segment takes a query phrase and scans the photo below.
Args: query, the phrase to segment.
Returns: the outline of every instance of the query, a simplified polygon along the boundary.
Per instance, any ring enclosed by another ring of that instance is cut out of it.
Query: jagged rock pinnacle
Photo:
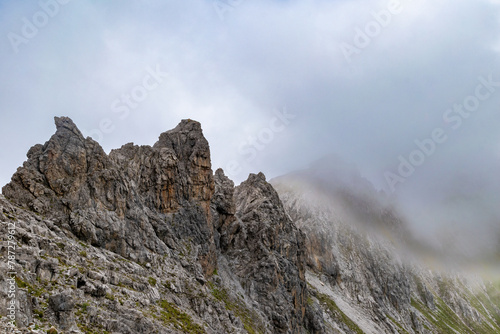
[[[211,234],[210,205],[214,189],[208,142],[203,136],[200,123],[186,120],[181,122],[176,128],[161,135],[162,140],[153,147],[128,145],[114,151],[108,156],[99,144],[90,138],[85,138],[71,119],[67,117],[55,117],[56,133],[43,145],[36,145],[28,152],[28,159],[12,177],[12,181],[3,188],[4,195],[15,203],[55,219],[61,228],[94,245],[106,248],[133,259],[145,259],[149,252],[165,253],[168,246],[173,247],[175,236],[181,238],[196,230],[194,242],[203,246],[198,257],[208,273],[216,265],[215,248]],[[147,208],[160,215],[178,213],[182,208],[182,213],[175,216],[175,220],[183,220],[185,215],[196,217],[196,227],[187,224],[173,232],[163,227],[160,236],[152,237],[150,232],[158,229],[157,224],[166,218],[145,219],[147,228],[136,226],[137,217],[146,217]]]
[[[54,117],[55,124],[56,126],[57,132],[61,132],[65,130],[67,130],[71,132],[75,135],[82,138],[83,140],[83,135],[74,123],[69,117]]]
[[[153,305],[181,287],[183,291],[198,291],[205,297],[195,300],[189,292],[170,299],[178,305],[179,298],[192,299],[183,302],[184,308],[193,308],[199,317],[203,316],[213,329],[207,333],[218,333],[235,326],[234,332],[243,332],[244,325],[232,315],[226,314],[224,305],[215,307],[202,299],[212,300],[206,282],[215,277],[216,269],[241,287],[241,292],[253,300],[252,321],[262,333],[301,333],[307,301],[307,288],[304,275],[304,237],[287,216],[277,194],[262,173],[252,175],[238,187],[219,168],[214,174],[211,168],[210,149],[199,122],[184,119],[173,129],[162,133],[152,147],[127,144],[107,155],[98,143],[85,137],[69,117],[55,117],[56,133],[43,145],[39,144],[30,149],[27,160],[2,190],[10,204],[27,209],[51,221],[42,227],[50,226],[67,243],[75,246],[67,247],[70,251],[81,242],[88,246],[88,252],[99,251],[110,251],[138,264],[142,275],[158,274],[161,280],[170,279],[169,274],[182,272],[184,279],[174,279],[175,285],[158,283],[150,277],[148,286],[133,282],[134,295],[143,294],[148,296],[142,305]],[[119,271],[115,278],[91,282],[97,275],[79,275],[75,285],[83,291],[79,294],[67,289],[54,294],[49,305],[60,328],[75,326],[72,314],[80,298],[101,298],[123,285],[117,275],[127,280],[128,267],[99,260],[110,274]],[[124,330],[112,329],[124,333],[144,333],[161,332],[157,324],[139,329],[123,320],[131,315],[122,310],[126,304],[118,307],[115,324],[123,325]],[[50,277],[57,264],[46,263],[30,270],[36,273],[47,267],[43,277]],[[74,251],[69,258],[87,263],[86,253]],[[248,308],[232,290],[227,294],[244,309]],[[66,247],[61,240],[56,247],[46,247],[51,250]],[[212,312],[203,310],[222,310],[212,321]],[[113,289],[105,288],[103,284],[116,285]],[[219,259],[225,263],[219,267]]]

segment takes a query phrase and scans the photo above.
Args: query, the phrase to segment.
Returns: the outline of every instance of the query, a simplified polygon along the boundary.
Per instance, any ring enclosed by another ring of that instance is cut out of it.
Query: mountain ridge
[[[19,333],[253,333],[423,333],[442,333],[447,329],[486,333],[500,329],[500,310],[495,305],[499,297],[481,281],[476,294],[464,278],[428,273],[423,268],[414,268],[400,259],[391,240],[375,237],[356,228],[350,221],[363,220],[361,226],[374,222],[399,235],[407,232],[394,222],[399,218],[384,215],[375,193],[368,191],[367,198],[359,198],[345,185],[337,198],[339,202],[310,200],[300,189],[290,189],[291,182],[270,184],[263,173],[252,174],[237,187],[220,169],[212,170],[209,144],[203,135],[201,123],[188,119],[181,121],[177,127],[161,134],[154,146],[126,144],[108,154],[90,137],[85,138],[70,118],[55,117],[56,132],[46,143],[33,146],[27,153],[27,160],[15,173],[0,195],[0,231],[16,240],[13,255],[3,246],[0,253],[10,260],[0,263],[0,331],[9,332],[9,323],[15,323]]]
[[[83,243],[86,247],[108,251],[150,270],[163,267],[161,259],[168,259],[181,269],[182,275],[193,278],[191,291],[203,291],[214,304],[238,305],[237,310],[259,314],[253,319],[226,315],[223,325],[200,319],[199,312],[192,316],[202,322],[207,332],[221,332],[221,325],[231,332],[245,329],[241,319],[245,318],[248,323],[267,324],[263,332],[286,332],[299,333],[304,324],[307,295],[302,256],[295,245],[300,244],[300,235],[291,221],[287,220],[283,210],[266,213],[269,208],[279,207],[279,198],[262,174],[249,176],[248,180],[237,187],[219,170],[213,173],[211,167],[209,145],[202,133],[201,124],[191,120],[182,120],[177,127],[161,134],[154,146],[138,146],[127,144],[107,155],[98,144],[90,138],[84,138],[72,120],[66,117],[55,117],[56,133],[43,145],[39,144],[28,150],[28,159],[3,189],[4,197],[10,201],[8,210],[15,210],[11,205],[25,209],[29,221],[41,215],[44,227],[61,237]],[[253,296],[259,303],[249,306],[215,284],[212,279],[220,268],[219,258],[226,264],[231,272],[225,275],[246,294]],[[77,332],[91,325],[83,318],[61,323],[56,306],[49,305],[44,312],[62,329]],[[102,284],[86,283],[89,276],[108,276],[104,273],[91,274],[82,269],[85,274],[79,275],[71,286],[101,286]],[[31,277],[27,274],[16,278],[30,286],[34,286],[41,276]],[[105,296],[121,286],[107,282],[100,289]],[[269,199],[261,203],[251,203],[246,198],[255,194]],[[155,291],[153,295],[173,296],[169,286],[164,286],[163,290]],[[83,296],[102,298],[102,294],[89,288]],[[153,316],[150,330],[164,332]],[[50,265],[55,269],[75,261],[65,260]],[[125,326],[119,330],[124,333],[136,333],[137,329]],[[287,271],[300,273],[291,275],[291,280],[282,280]],[[269,214],[269,219],[262,221],[251,217]],[[161,271],[151,276],[157,281],[166,273]],[[33,313],[18,322],[27,325],[26,319],[33,320]],[[57,283],[60,290],[67,285],[61,281]],[[281,240],[289,240],[291,244],[281,245]],[[194,305],[181,305],[191,311]],[[259,245],[255,253],[248,248]],[[161,305],[156,305],[156,311],[161,313]],[[31,233],[29,239],[40,239]],[[239,265],[245,261],[250,265],[245,267]],[[264,273],[259,273],[263,268],[270,268]],[[78,254],[90,253],[85,249]],[[36,273],[36,267],[29,271]]]

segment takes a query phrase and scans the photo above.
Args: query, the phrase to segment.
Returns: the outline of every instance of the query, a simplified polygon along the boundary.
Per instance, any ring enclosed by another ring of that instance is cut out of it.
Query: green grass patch
[[[364,334],[363,332],[354,321],[353,321],[343,312],[340,309],[332,299],[328,296],[324,294],[318,293],[318,298],[321,303],[325,304],[333,317],[336,321],[344,323],[350,330],[357,334]]]
[[[156,287],[157,281],[155,278],[151,277],[149,277],[148,280],[149,284],[154,287],[155,285]]]
[[[408,333],[404,328],[402,325],[389,315],[387,313],[386,315],[391,321],[392,322],[398,327],[398,331],[401,333],[403,333],[408,334]]]
[[[247,308],[244,302],[236,300],[230,297],[228,293],[224,288],[218,287],[209,281],[209,286],[213,297],[224,304],[226,309],[233,312],[242,322],[246,331],[251,334],[265,333],[265,330],[261,324],[257,322],[258,316],[254,312]]]
[[[430,310],[424,305],[418,301],[412,298],[411,304],[415,308],[442,334],[456,334],[457,332],[463,334],[478,334],[465,324],[451,308],[445,304],[441,298],[437,298],[436,303],[436,309],[435,313]]]
[[[29,294],[36,297],[40,297],[46,290],[38,288],[35,287],[28,283],[23,281],[17,276],[15,276],[15,280],[18,287],[19,288],[23,289],[27,289],[28,293]]]
[[[88,306],[90,306],[90,304],[86,302],[83,303],[76,306],[78,306],[78,310],[75,313],[76,316],[80,316],[86,313],[87,311]]]
[[[90,247],[86,244],[80,241],[79,242],[78,241],[79,245],[85,248],[89,248]]]
[[[174,305],[165,300],[161,300],[158,305],[162,308],[161,315],[161,320],[166,324],[172,325],[177,329],[182,330],[183,333],[202,334],[206,331],[199,325],[193,322],[192,318],[187,314],[181,311]]]
[[[498,290],[488,286],[487,293],[482,292],[477,294],[468,293],[464,298],[468,300],[471,304],[486,320],[479,323],[470,322],[469,325],[480,333],[500,333],[500,296]]]
[[[36,309],[35,310],[34,308],[33,313],[35,316],[36,317],[40,320],[43,319],[44,315],[44,312],[40,310]]]

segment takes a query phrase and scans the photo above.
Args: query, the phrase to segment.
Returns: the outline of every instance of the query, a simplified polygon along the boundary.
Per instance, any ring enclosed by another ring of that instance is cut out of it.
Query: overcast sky
[[[304,166],[328,153],[334,153],[355,164],[377,188],[415,203],[426,203],[428,210],[450,204],[474,203],[472,212],[488,210],[488,219],[499,225],[495,209],[499,201],[500,133],[500,2],[491,0],[415,0],[411,1],[339,0],[280,1],[276,0],[98,1],[73,0],[11,1],[1,0],[0,5],[0,85],[1,135],[0,184],[6,184],[33,144],[46,142],[55,131],[53,116],[70,116],[84,133],[99,141],[107,152],[128,142],[152,145],[163,131],[173,128],[185,117],[200,121],[211,146],[213,169],[221,167],[239,184],[251,172],[263,171],[270,178]]]

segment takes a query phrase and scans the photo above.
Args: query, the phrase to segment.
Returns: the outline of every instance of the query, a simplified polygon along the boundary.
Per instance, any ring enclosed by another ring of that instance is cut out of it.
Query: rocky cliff
[[[55,117],[56,133],[44,144],[37,144],[29,150],[26,161],[2,190],[0,197],[0,230],[6,238],[0,250],[4,261],[0,262],[0,333],[174,333],[449,333],[500,333],[499,289],[479,279],[440,273],[402,257],[400,245],[412,240],[402,218],[393,207],[356,174],[330,167],[315,169],[312,175],[299,173],[268,182],[262,173],[251,175],[238,187],[220,170],[212,171],[209,146],[197,121],[184,120],[174,129],[164,132],[153,146],[125,145],[106,154],[97,142],[84,136],[68,117]],[[320,176],[326,171],[332,174],[325,179]]]
[[[0,278],[3,320],[8,320],[7,307],[12,300],[16,304],[15,320],[18,327],[55,327],[57,331],[72,333],[303,333],[308,326],[306,313],[314,315],[307,305],[308,293],[305,278],[303,236],[286,214],[276,193],[261,174],[251,176],[237,188],[221,171],[212,172],[209,146],[203,135],[200,123],[185,119],[174,129],[163,133],[152,147],[127,144],[107,155],[96,141],[83,136],[69,117],[55,117],[57,131],[45,144],[32,146],[27,155],[28,159],[4,188],[0,199],[2,230],[7,236],[9,223],[15,227],[16,248],[9,263],[4,262]],[[6,293],[12,278],[16,283],[16,297],[10,298]],[[8,247],[2,247],[2,253],[7,259]]]

